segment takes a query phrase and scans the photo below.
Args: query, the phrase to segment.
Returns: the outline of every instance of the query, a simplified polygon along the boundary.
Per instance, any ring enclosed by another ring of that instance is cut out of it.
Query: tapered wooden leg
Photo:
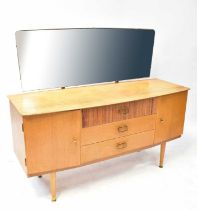
[[[164,143],[161,143],[160,152],[160,162],[159,167],[162,168],[163,168],[164,156],[165,154],[166,142],[162,142]]]
[[[50,173],[50,185],[51,197],[52,201],[56,201],[56,172],[52,172],[54,173]]]

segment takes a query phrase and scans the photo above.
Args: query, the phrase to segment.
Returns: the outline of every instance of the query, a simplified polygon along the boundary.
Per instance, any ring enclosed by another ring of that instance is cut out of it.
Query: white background
[[[58,0],[54,1],[48,0],[18,0],[14,1],[8,0],[4,1],[0,0],[0,7],[0,167],[0,209],[17,208],[36,209],[40,208],[57,209],[109,209],[178,209],[197,210],[197,204],[197,81],[197,0],[191,0],[105,0],[94,0],[68,1]],[[21,92],[20,85],[14,34],[16,30],[44,28],[64,28],[67,27],[118,27],[141,28],[152,28],[156,30],[156,34],[152,67],[152,77],[156,77],[187,86],[191,88],[189,95],[184,136],[181,139],[167,144],[165,167],[161,169],[157,167],[159,159],[159,147],[157,147],[104,162],[76,169],[58,173],[58,199],[56,203],[50,203],[49,186],[49,180],[47,175],[40,179],[36,177],[26,178],[13,152],[8,102],[6,98],[7,94]]]

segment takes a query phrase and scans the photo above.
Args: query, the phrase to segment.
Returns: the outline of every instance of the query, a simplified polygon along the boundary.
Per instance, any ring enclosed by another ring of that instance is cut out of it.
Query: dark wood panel
[[[83,127],[87,127],[105,124],[108,123],[119,121],[129,119],[143,116],[155,114],[156,112],[156,101],[155,97],[150,99],[146,99],[142,100],[123,103],[108,106],[96,107],[97,108],[83,109],[82,112],[82,121]]]

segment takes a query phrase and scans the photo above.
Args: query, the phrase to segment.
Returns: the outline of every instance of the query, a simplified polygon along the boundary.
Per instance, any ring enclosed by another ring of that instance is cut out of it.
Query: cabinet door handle
[[[127,147],[127,142],[120,142],[116,144],[116,148],[118,149],[122,149]]]
[[[162,118],[160,118],[160,122],[163,123],[164,121],[164,119]]]
[[[129,113],[129,109],[126,107],[122,107],[118,109],[118,113],[121,114],[128,114]]]
[[[124,126],[119,126],[118,128],[118,132],[123,132],[128,131],[128,126],[126,125],[122,125]]]

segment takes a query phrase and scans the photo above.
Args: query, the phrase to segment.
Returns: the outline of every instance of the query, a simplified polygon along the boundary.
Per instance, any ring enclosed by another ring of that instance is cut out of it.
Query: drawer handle
[[[78,138],[74,137],[72,139],[74,144],[75,143],[76,144],[77,143],[77,139]]]
[[[122,149],[127,147],[127,142],[120,142],[116,144],[116,148],[118,149]]]
[[[118,111],[119,114],[128,114],[129,113],[129,109],[126,107],[121,107],[123,108],[119,108]]]
[[[123,125],[123,126],[118,127],[118,132],[123,132],[128,131],[128,126],[127,125]]]

